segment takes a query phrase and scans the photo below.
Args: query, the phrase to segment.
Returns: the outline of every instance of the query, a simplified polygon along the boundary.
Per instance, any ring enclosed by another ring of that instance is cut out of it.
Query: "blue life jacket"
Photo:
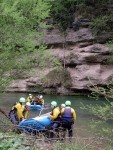
[[[73,117],[70,106],[69,108],[64,108],[64,111],[62,115],[62,119],[72,119]]]
[[[73,119],[73,115],[71,111],[71,108],[69,106],[68,108],[64,108],[64,112],[62,114],[62,121],[63,125],[68,126],[73,124],[74,123]]]

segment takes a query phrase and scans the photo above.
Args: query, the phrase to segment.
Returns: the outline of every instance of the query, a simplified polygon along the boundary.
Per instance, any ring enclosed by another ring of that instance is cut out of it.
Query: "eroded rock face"
[[[111,83],[113,80],[113,64],[112,66],[108,66],[104,65],[103,66],[98,64],[89,65],[85,64],[87,65],[80,65],[74,68],[68,68],[68,70],[70,73],[72,81],[72,87],[70,88],[75,89],[90,89],[90,87],[92,87],[96,85],[105,85]]]
[[[75,94],[75,91],[78,90],[82,91],[85,90],[90,90],[90,86],[91,87],[95,85],[103,85],[103,86],[112,82],[113,82],[113,65],[107,65],[108,61],[112,58],[111,51],[113,50],[109,48],[102,44],[96,43],[96,39],[88,28],[82,28],[77,31],[70,30],[67,32],[66,41],[68,44],[66,48],[64,50],[62,47],[62,43],[64,42],[64,38],[58,30],[54,30],[48,33],[45,37],[44,42],[50,47],[52,47],[47,50],[53,55],[58,58],[61,62],[63,67],[65,61],[65,66],[66,66],[65,70],[69,73],[68,79],[67,77],[63,83],[60,77],[60,74],[58,74],[60,80],[51,80],[51,83],[47,83],[47,82],[44,83],[42,79],[46,78],[50,75],[53,70],[54,72],[54,68],[48,68],[44,74],[43,72],[43,76],[33,76],[24,80],[25,79],[15,80],[14,80],[8,89],[8,91],[19,91],[23,92],[27,91],[34,92],[50,94],[65,94],[63,95]],[[68,82],[68,86],[64,83]],[[57,77],[57,75],[55,72],[55,76]],[[50,79],[49,78],[48,82],[50,81]]]
[[[95,38],[92,34],[90,30],[91,29],[85,28],[81,28],[80,30],[76,31],[72,30],[68,30],[67,33],[66,40],[67,44],[72,44],[70,45],[74,44],[86,42],[91,42],[95,41]],[[56,46],[58,47],[59,45],[63,45],[62,44],[65,40],[62,33],[58,30],[53,30],[50,32],[48,32],[44,39],[45,44],[49,45],[50,46]]]

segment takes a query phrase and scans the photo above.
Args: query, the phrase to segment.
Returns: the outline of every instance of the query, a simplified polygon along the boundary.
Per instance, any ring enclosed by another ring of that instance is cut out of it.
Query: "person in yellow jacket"
[[[44,106],[44,102],[45,103],[42,95],[39,96],[41,104]]]
[[[57,108],[57,102],[53,101],[52,100],[51,105],[52,110],[49,116],[52,121],[52,122],[48,128],[48,129],[53,130],[58,129],[58,128],[60,125],[61,118],[60,115],[60,110],[58,106]],[[50,134],[50,138],[53,138],[54,136],[54,132],[51,132]]]
[[[25,104],[25,98],[22,97],[18,100],[20,101],[14,106],[14,110],[16,111],[18,119],[19,122],[23,120],[24,119],[23,112],[25,108],[24,102]]]
[[[62,126],[64,129],[64,133],[65,133],[67,129],[68,131],[68,135],[70,139],[70,141],[71,141],[73,134],[73,124],[75,123],[76,119],[76,113],[74,109],[72,108],[71,107],[71,102],[70,101],[66,101],[65,103],[66,107],[64,108],[62,108],[61,112]]]
[[[24,119],[28,119],[29,117],[30,105],[31,105],[30,102],[27,102],[25,105],[25,107],[23,113]]]
[[[57,102],[53,101],[51,103],[52,112],[51,110],[50,116],[49,116],[52,121],[57,121],[61,120],[60,115],[60,111],[58,106],[57,108]],[[55,126],[56,128],[56,125]]]
[[[30,104],[33,100],[33,95],[31,94],[30,93],[26,100],[26,102],[30,102]]]

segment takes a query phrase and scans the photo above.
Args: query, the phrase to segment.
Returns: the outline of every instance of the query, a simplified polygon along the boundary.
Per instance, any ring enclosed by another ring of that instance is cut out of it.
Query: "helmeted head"
[[[32,98],[33,97],[32,94],[29,94],[29,98]]]
[[[25,103],[25,98],[23,97],[22,97],[18,100],[20,101],[18,102]]]
[[[28,103],[27,101],[26,106],[30,106],[31,105],[29,101]]]
[[[64,108],[65,106],[65,104],[61,104],[61,108]]]
[[[71,102],[70,101],[66,101],[65,104],[67,106],[71,106]]]
[[[40,99],[44,98],[42,97],[44,96],[40,95]]]
[[[51,106],[56,107],[57,106],[57,102],[56,101],[52,101],[51,104]]]

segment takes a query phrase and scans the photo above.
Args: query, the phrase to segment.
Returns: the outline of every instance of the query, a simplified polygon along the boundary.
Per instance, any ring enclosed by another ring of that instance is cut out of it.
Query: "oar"
[[[49,103],[50,104],[46,104],[45,103],[44,108],[50,108],[51,104]]]
[[[39,118],[43,110],[43,108],[42,108],[39,114]]]

